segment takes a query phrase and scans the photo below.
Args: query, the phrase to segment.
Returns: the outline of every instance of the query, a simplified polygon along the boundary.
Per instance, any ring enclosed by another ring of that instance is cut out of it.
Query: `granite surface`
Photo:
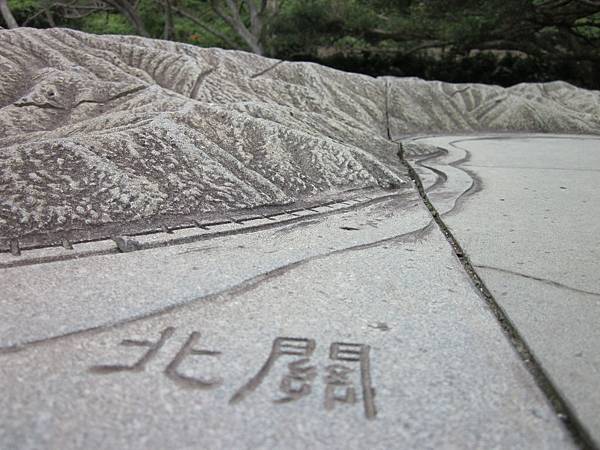
[[[525,84],[506,89],[495,86],[450,84],[409,78],[375,78],[333,70],[315,64],[284,62],[237,51],[227,51],[127,36],[96,36],[65,29],[0,31],[0,148],[0,231],[5,249],[12,238],[33,244],[72,230],[87,230],[105,237],[115,233],[113,224],[133,224],[138,232],[160,224],[160,219],[260,207],[267,205],[286,205],[318,195],[366,187],[399,188],[406,186],[406,173],[396,157],[397,146],[389,140],[406,134],[495,130],[561,132],[598,132],[600,128],[600,93],[581,90],[565,83]]]
[[[444,221],[461,245],[474,267],[531,348],[535,356],[565,396],[596,441],[600,441],[600,378],[600,336],[597,325],[600,312],[600,204],[594,200],[600,187],[600,138],[589,136],[533,135],[529,136],[463,137],[420,139],[406,145],[412,152],[414,164],[428,181],[429,198],[443,216]],[[444,149],[444,153],[424,160],[427,145]]]
[[[406,448],[533,449],[597,448],[600,411],[598,377],[598,236],[597,185],[600,94],[559,82],[501,87],[350,74],[308,63],[279,61],[250,54],[126,36],[96,36],[65,29],[0,31],[0,390],[0,449]],[[495,298],[485,297],[455,244],[446,240],[450,227]],[[577,137],[514,135],[514,140],[482,139],[489,132],[576,133]],[[466,137],[413,139],[417,136],[461,134]],[[507,331],[507,320],[516,327],[522,342]],[[522,350],[529,346],[536,361],[532,362]]]

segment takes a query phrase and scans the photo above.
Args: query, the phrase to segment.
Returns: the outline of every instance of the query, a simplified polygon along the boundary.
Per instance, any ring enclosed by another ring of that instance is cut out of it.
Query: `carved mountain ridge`
[[[222,211],[285,204],[324,193],[366,187],[397,188],[407,184],[407,176],[397,157],[398,145],[390,139],[409,134],[494,130],[598,133],[600,95],[562,83],[515,86],[507,89],[481,85],[457,85],[413,79],[381,78],[345,73],[313,64],[284,62],[242,52],[200,48],[184,44],[126,36],[96,36],[63,29],[40,30],[20,29],[0,32],[0,235],[6,238],[154,218],[159,216]]]

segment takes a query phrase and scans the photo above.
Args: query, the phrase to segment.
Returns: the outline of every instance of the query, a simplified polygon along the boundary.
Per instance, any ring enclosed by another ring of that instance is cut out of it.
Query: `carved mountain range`
[[[519,85],[508,89],[481,85],[457,85],[413,79],[377,78],[341,72],[314,64],[284,62],[237,51],[200,48],[184,44],[125,36],[96,36],[65,29],[0,31],[0,235],[6,240],[16,237],[174,216],[253,208],[268,205],[286,205],[301,200],[353,189],[373,187],[396,188],[408,185],[406,173],[397,156],[398,140],[404,135],[422,133],[451,133],[493,130],[600,133],[600,93],[581,90],[565,83]]]

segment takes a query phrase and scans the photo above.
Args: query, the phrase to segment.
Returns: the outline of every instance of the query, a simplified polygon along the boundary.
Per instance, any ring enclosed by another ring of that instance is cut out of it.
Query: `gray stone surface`
[[[598,140],[579,138],[576,150],[561,151],[568,141],[534,139],[523,147],[478,140],[479,157],[455,146],[447,154],[408,136],[432,133],[476,133],[486,130],[600,133],[600,94],[559,82],[503,88],[348,74],[312,64],[277,61],[249,54],[125,36],[93,36],[69,30],[0,30],[0,390],[0,449],[63,448],[457,448],[573,448],[573,439],[474,286],[410,182],[398,150],[416,167],[432,201],[453,227],[510,316],[585,425],[598,437],[598,333],[593,328],[598,302],[597,188]],[[427,139],[427,143],[446,145],[454,138]]]
[[[524,83],[507,88],[492,85],[474,84],[456,84],[434,81],[427,81],[415,78],[385,78],[388,84],[389,130],[392,139],[398,139],[407,135],[471,133],[485,131],[492,131],[564,133],[598,133],[598,125],[600,118],[600,93],[577,88],[564,82],[540,83],[542,84]]]
[[[496,130],[528,130],[562,132],[600,132],[600,93],[581,90],[565,83],[525,84],[506,89],[495,86],[447,84],[408,78],[377,78],[345,73],[313,64],[284,62],[243,53],[126,36],[95,36],[64,29],[38,30],[0,30],[0,66],[3,76],[0,88],[0,231],[5,250],[13,238],[29,244],[47,243],[53,235],[59,243],[71,230],[109,238],[123,222],[140,231],[167,218],[272,205],[286,205],[323,193],[369,187],[403,187],[406,175],[395,154],[397,146],[387,138],[424,132]]]
[[[573,448],[564,429],[465,274],[438,229],[428,225],[431,216],[420,202],[408,209],[360,210],[339,223],[361,229],[335,231],[336,222],[309,224],[301,228],[259,232],[201,252],[197,244],[183,244],[157,254],[149,250],[125,254],[76,262],[105,271],[115,268],[110,279],[117,285],[144,286],[147,294],[167,283],[155,301],[185,305],[152,317],[28,345],[16,352],[1,354],[0,440],[9,448],[315,448]],[[262,368],[277,337],[314,338],[316,347],[309,361],[288,366],[303,356],[281,355],[263,381],[236,403],[234,395]],[[258,243],[262,241],[281,254],[301,252],[308,242],[320,256],[304,258],[299,264],[289,264],[241,284],[230,268],[242,259],[249,270],[271,257]],[[149,348],[118,345],[124,340],[156,341],[169,326],[175,328],[163,347],[138,372],[92,367],[96,365],[133,364]],[[203,292],[203,279],[217,285],[217,277],[201,275],[222,255],[230,262],[220,270],[233,275],[222,282],[230,285],[211,298],[194,297],[192,291]],[[351,360],[331,360],[331,343],[369,345],[370,380],[364,381],[356,354],[340,354]],[[333,385],[331,371],[343,372],[340,363],[352,371],[344,377],[355,391],[355,398],[341,385],[329,393],[350,401],[327,403],[327,384]],[[129,290],[107,294],[111,304],[102,302],[108,317],[133,297]],[[178,355],[193,332],[201,333],[193,348],[223,352],[219,355]],[[103,277],[89,275],[68,286],[75,294],[94,289],[90,284]],[[285,381],[291,370],[303,369],[291,386],[300,392],[296,397],[287,395]],[[67,307],[77,319],[91,304]],[[59,277],[67,271],[51,262],[47,273]],[[168,272],[171,265],[179,275],[168,273],[163,277],[150,269],[152,264]],[[53,297],[54,308],[60,308],[68,294]],[[214,385],[202,387],[189,376]],[[136,265],[134,274],[121,267]],[[171,251],[170,264],[161,263]],[[25,331],[19,338],[28,338],[32,331]],[[367,392],[375,393],[371,404]]]
[[[7,347],[62,335],[94,327],[105,326],[149,315],[174,306],[211,298],[236,286],[259,281],[270,274],[346,248],[369,244],[424,228],[430,221],[429,217],[411,212],[421,208],[421,200],[414,192],[384,198],[380,201],[364,206],[360,204],[338,212],[318,214],[299,222],[274,222],[270,228],[262,232],[248,232],[203,240],[183,247],[176,245],[122,254],[117,257],[113,254],[72,258],[52,263],[8,267],[0,272],[0,283],[4,288],[4,294],[0,300],[0,307],[6,320],[0,324],[0,346]]]
[[[434,187],[430,193],[430,200],[445,213],[444,220],[467,253],[472,263],[532,349],[534,353],[596,440],[600,440],[600,333],[597,325],[600,314],[600,204],[597,199],[600,188],[600,137],[537,136],[488,138],[436,138],[417,140],[421,144],[430,144],[448,149],[448,155],[421,163],[448,175],[448,182]],[[470,193],[454,208],[449,206],[448,198],[455,199],[466,191]],[[471,178],[475,185],[472,189],[465,178]]]
[[[254,55],[132,37],[94,36],[68,30],[21,30],[0,32],[2,79],[0,86],[0,186],[0,235],[32,242],[63,231],[106,228],[105,237],[115,233],[110,224],[140,223],[139,227],[175,216],[235,210],[270,205],[288,205],[300,199],[332,191],[371,187],[402,187],[404,173],[395,155],[396,145],[385,139],[384,87],[371,77],[343,73],[313,64],[283,63]]]

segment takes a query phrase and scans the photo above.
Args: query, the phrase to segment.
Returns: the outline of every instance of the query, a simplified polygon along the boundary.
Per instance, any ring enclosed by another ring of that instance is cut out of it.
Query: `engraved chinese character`
[[[293,338],[277,337],[273,343],[271,353],[259,371],[243,386],[231,397],[229,403],[234,404],[238,403],[259,387],[280,357],[285,355],[302,357],[292,366],[288,366],[291,375],[287,380],[284,376],[281,387],[283,392],[287,393],[289,398],[293,399],[300,398],[307,389],[305,386],[307,380],[294,380],[294,376],[298,377],[300,373],[308,380],[312,375],[314,368],[302,367],[312,355],[316,346],[314,340],[302,338]]]
[[[166,376],[182,386],[204,389],[214,388],[222,383],[222,378],[205,379],[197,378],[182,374],[178,372],[178,367],[188,355],[218,356],[222,352],[198,349],[192,348],[200,336],[200,332],[192,332],[187,340],[178,352],[175,357],[166,368],[165,371]]]
[[[168,327],[162,331],[159,339],[155,342],[144,340],[136,340],[126,339],[121,342],[120,345],[131,347],[147,347],[148,350],[138,361],[131,365],[111,364],[113,365],[97,365],[90,368],[90,372],[107,374],[108,373],[126,371],[143,371],[147,363],[155,356],[165,343],[172,335],[174,331],[174,327]]]
[[[333,410],[335,402],[354,404],[356,401],[356,392],[352,381],[349,376],[354,370],[341,364],[334,364],[326,367],[327,373],[325,379],[326,383],[325,392],[325,410]]]
[[[207,379],[185,375],[178,370],[185,358],[192,355],[209,356],[218,356],[222,352],[193,348],[200,336],[199,332],[193,331],[174,357],[169,363],[164,370],[164,374],[169,378],[181,386],[202,389],[208,389],[216,387],[222,383],[222,378],[213,378]],[[125,339],[120,344],[126,346],[147,347],[148,349],[138,361],[131,365],[126,365],[116,364],[91,366],[90,371],[94,373],[106,374],[115,372],[128,371],[140,372],[144,370],[146,365],[158,352],[175,331],[175,327],[168,327],[162,331],[159,339],[155,342],[144,340],[137,340]]]
[[[289,372],[283,377],[280,386],[280,390],[287,395],[274,401],[276,403],[283,403],[297,400],[311,393],[311,383],[317,375],[316,368],[317,367],[308,365],[310,360],[307,357],[288,363],[288,368]]]
[[[369,345],[348,343],[333,343],[330,347],[330,360],[339,361],[346,363],[359,363],[360,378],[365,416],[369,419],[374,418],[377,413],[374,402],[375,390],[372,386],[370,370],[370,349]],[[356,393],[349,376],[354,370],[341,362],[327,367],[328,373],[326,377],[325,402],[325,408],[329,410],[333,409],[335,402],[340,402],[352,404],[356,402]]]

